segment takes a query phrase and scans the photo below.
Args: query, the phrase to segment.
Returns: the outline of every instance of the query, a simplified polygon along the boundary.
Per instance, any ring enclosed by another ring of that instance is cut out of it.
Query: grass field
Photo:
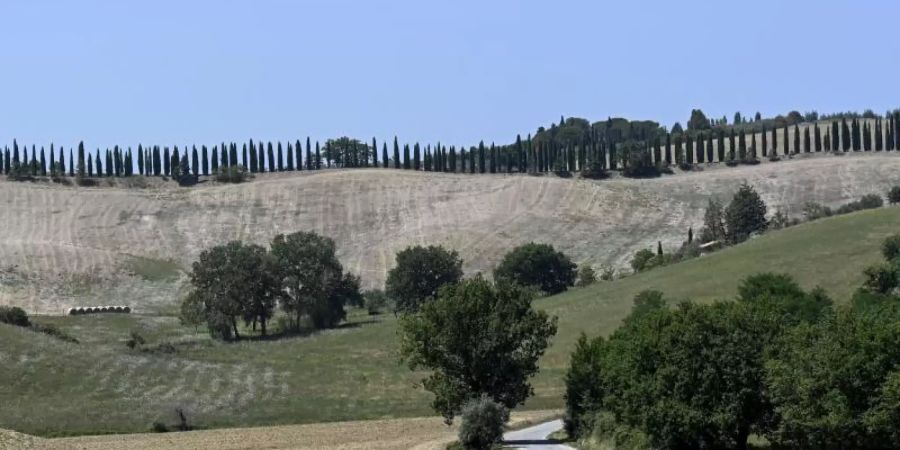
[[[45,436],[147,431],[154,420],[171,420],[175,406],[185,408],[195,425],[202,428],[273,425],[347,420],[429,416],[430,394],[414,387],[417,376],[396,361],[396,319],[390,315],[373,318],[355,310],[345,327],[308,336],[230,344],[213,342],[200,330],[182,327],[174,317],[145,315],[54,317],[36,317],[38,322],[55,324],[82,341],[76,345],[22,329],[0,324],[0,427]],[[885,235],[900,232],[900,208],[884,208],[809,223],[773,233],[698,259],[538,300],[536,305],[559,317],[559,333],[541,364],[542,370],[534,381],[536,395],[526,406],[530,409],[558,408],[561,404],[562,378],[573,343],[581,331],[591,334],[612,332],[628,312],[633,295],[643,289],[662,289],[672,300],[689,299],[704,301],[734,297],[739,279],[762,270],[791,273],[806,289],[821,284],[838,302],[845,300],[861,281],[861,268],[879,259],[879,246]],[[132,329],[142,330],[152,348],[165,341],[172,344],[174,351],[161,347],[153,352],[129,351],[123,342]]]

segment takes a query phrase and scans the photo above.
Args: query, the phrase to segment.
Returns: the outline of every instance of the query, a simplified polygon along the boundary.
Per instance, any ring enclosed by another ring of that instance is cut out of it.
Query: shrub
[[[755,157],[750,157],[743,159],[740,164],[749,165],[756,165],[760,164],[760,160]]]
[[[459,440],[464,449],[475,450],[490,450],[493,446],[501,441],[505,424],[509,418],[509,412],[507,408],[485,396],[481,396],[466,403],[462,409],[462,420],[459,431]]]
[[[10,166],[7,175],[7,179],[11,181],[29,181],[33,179],[32,174],[31,176],[30,168],[24,165],[17,161],[13,161]]]
[[[833,215],[833,211],[828,207],[818,203],[814,202],[807,202],[803,208],[803,212],[804,216],[807,221],[811,221],[826,217]]]
[[[775,155],[770,155],[769,154],[768,159],[770,162],[777,162],[781,160],[781,159],[779,156]]]
[[[582,287],[587,286],[593,284],[596,280],[596,275],[592,267],[588,264],[584,264],[579,268],[578,273],[578,280],[576,284],[577,286]]]
[[[892,205],[900,203],[900,186],[893,186],[889,191],[887,195],[889,203]]]
[[[601,267],[599,279],[603,281],[610,281],[615,279],[616,271],[612,266],[605,265]]]
[[[494,271],[494,279],[505,279],[524,286],[535,286],[545,294],[550,295],[565,291],[570,286],[574,285],[576,278],[576,265],[564,254],[555,250],[552,245],[544,244],[529,243],[517,247],[505,255],[502,261]]]
[[[582,178],[593,179],[603,179],[608,177],[608,173],[600,162],[592,162],[587,167],[582,170],[580,174]]]
[[[740,164],[739,161],[735,160],[729,160],[725,162],[726,166],[731,167],[735,167],[739,165]]]
[[[36,323],[31,326],[31,329],[37,332],[43,333],[66,342],[75,343],[80,343],[77,339],[67,334],[54,325],[48,324],[38,324]]]
[[[900,254],[900,235],[894,235],[885,239],[882,245],[882,253],[884,257],[887,261],[892,261],[897,258]]]
[[[881,196],[876,194],[868,194],[861,197],[859,201],[860,209],[873,209],[878,208],[883,206],[883,200]]]
[[[603,337],[599,336],[593,339],[589,339],[582,333],[577,342],[571,357],[569,367],[565,375],[565,430],[569,436],[575,438],[580,437],[590,430],[593,417],[596,412],[600,410],[603,400],[602,353]]]
[[[650,268],[650,261],[655,257],[655,253],[648,249],[642,249],[636,252],[630,264],[634,272],[640,272]]]
[[[369,315],[379,315],[388,304],[388,296],[381,290],[370,290],[363,293],[364,305]]]
[[[0,306],[0,323],[5,323],[11,325],[23,327],[29,327],[31,324],[27,314],[23,309],[13,306]]]
[[[724,212],[726,231],[730,242],[734,244],[742,242],[749,238],[752,234],[765,231],[768,224],[766,218],[766,205],[756,191],[749,184],[743,183]]]
[[[614,415],[606,410],[597,414],[591,421],[591,425],[590,436],[585,439],[588,444],[583,448],[595,448],[591,444],[597,444],[596,448],[613,449],[648,450],[652,448],[650,445],[646,434],[635,428],[617,422]]]
[[[129,337],[125,343],[128,348],[133,350],[133,349],[141,347],[146,343],[145,339],[136,331],[131,331]]]
[[[163,423],[158,421],[156,421],[152,423],[151,427],[151,431],[157,433],[164,433],[169,431],[168,427]]]
[[[243,165],[238,165],[236,166],[230,166],[226,167],[222,166],[218,167],[214,173],[215,180],[224,183],[241,183],[246,181],[250,178],[250,174]]]

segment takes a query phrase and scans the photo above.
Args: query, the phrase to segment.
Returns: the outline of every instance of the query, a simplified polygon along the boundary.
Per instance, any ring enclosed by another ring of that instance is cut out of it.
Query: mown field
[[[211,341],[202,330],[182,327],[175,317],[137,314],[126,316],[36,317],[37,322],[53,323],[82,341],[75,345],[23,329],[0,324],[0,427],[45,436],[147,431],[154,420],[174,421],[173,408],[183,407],[196,426],[203,428],[273,425],[363,419],[379,419],[431,415],[429,394],[415,387],[416,375],[397,362],[396,351],[396,320],[391,314],[372,318],[355,310],[344,327],[307,336],[226,344]],[[750,242],[687,262],[537,300],[537,306],[559,317],[559,333],[541,364],[542,371],[534,381],[536,395],[525,407],[529,409],[559,408],[562,403],[562,378],[574,340],[581,333],[610,333],[629,311],[633,295],[643,289],[661,289],[673,300],[709,301],[734,297],[739,279],[762,270],[793,274],[806,289],[821,284],[838,302],[845,301],[862,279],[861,268],[879,259],[879,245],[885,236],[900,231],[900,208],[884,208],[814,222],[767,234]],[[147,339],[151,352],[130,351],[123,343],[131,330],[139,330]]]
[[[121,180],[115,187],[83,188],[48,184],[0,181],[0,304],[18,305],[31,313],[59,314],[74,306],[130,305],[136,312],[147,314],[171,313],[184,290],[187,272],[202,250],[236,239],[266,245],[278,234],[310,230],[334,239],[343,265],[361,278],[365,287],[381,287],[398,251],[410,245],[438,244],[460,251],[466,273],[489,272],[512,247],[531,241],[551,243],[580,263],[623,267],[639,248],[655,247],[657,240],[670,249],[680,244],[690,227],[699,228],[708,198],[729,199],[743,181],[753,184],[770,208],[797,217],[808,200],[834,207],[873,193],[884,195],[900,170],[900,151],[839,156],[819,155],[751,166],[700,165],[697,171],[654,179],[614,178],[596,181],[573,178],[496,174],[473,175],[378,169],[331,170],[267,174],[242,185],[203,184],[189,188],[138,177]]]

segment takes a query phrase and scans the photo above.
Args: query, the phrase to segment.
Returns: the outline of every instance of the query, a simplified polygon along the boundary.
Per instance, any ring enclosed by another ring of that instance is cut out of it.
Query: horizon
[[[829,113],[872,109],[877,115],[898,105],[887,96],[897,64],[891,56],[898,48],[890,28],[900,5],[875,1],[863,6],[764,2],[747,11],[739,5],[614,5],[575,2],[541,8],[537,2],[464,2],[451,5],[421,5],[407,0],[365,5],[348,2],[193,2],[186,5],[169,1],[145,5],[122,5],[105,0],[85,4],[8,2],[0,6],[8,25],[0,29],[0,55],[12,63],[0,75],[5,87],[0,115],[0,145],[75,147],[82,140],[88,150],[119,147],[215,145],[221,142],[325,140],[342,136],[382,142],[398,137],[401,142],[472,146],[479,142],[505,144],[565,117],[583,117],[593,122],[612,117],[656,121],[669,129],[676,122],[685,125],[693,108],[702,109],[709,118],[731,117],[735,114],[773,116],[791,111]],[[731,21],[713,20],[737,14],[754,27],[746,36],[738,36]],[[861,39],[818,40],[818,36],[838,28]],[[763,64],[733,65],[734,55]],[[865,72],[865,82],[859,82],[860,65],[879,68]]]

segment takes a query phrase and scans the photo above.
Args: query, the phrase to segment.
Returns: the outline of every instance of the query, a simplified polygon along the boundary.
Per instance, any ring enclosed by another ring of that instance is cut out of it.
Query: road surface
[[[563,421],[560,419],[559,419],[519,430],[505,433],[504,438],[505,448],[516,449],[539,450],[575,450],[571,447],[546,438],[551,434],[563,428]]]

